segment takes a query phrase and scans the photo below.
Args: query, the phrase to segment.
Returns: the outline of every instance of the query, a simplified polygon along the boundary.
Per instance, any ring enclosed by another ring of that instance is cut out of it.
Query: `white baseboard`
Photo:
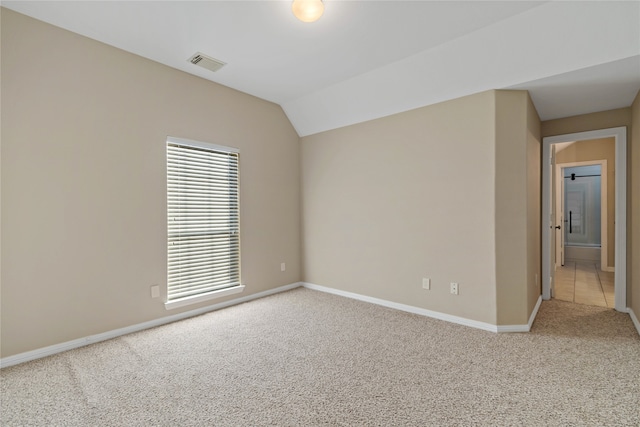
[[[631,308],[627,308],[627,310],[632,320],[639,335],[640,335],[640,321],[634,312]]]
[[[495,325],[448,314],[394,302],[336,289],[310,283],[304,282],[301,284],[306,288],[345,297],[370,303],[407,312],[446,321],[487,331],[494,332],[498,332],[498,327]]]
[[[0,359],[0,368],[11,366],[52,355],[91,344],[115,338],[124,335],[185,319],[191,317],[253,300],[274,294],[286,291],[302,286],[302,283],[299,282],[283,286],[254,294],[205,307],[149,321],[114,330],[69,341],[22,353]]]
[[[520,332],[529,332],[534,321],[542,301],[542,296],[540,296],[530,316],[528,324],[522,325],[500,325],[500,326],[439,312],[380,299],[363,295],[345,291],[305,282],[301,283],[305,288],[333,294],[375,304],[407,312],[446,321],[487,331],[499,333]]]

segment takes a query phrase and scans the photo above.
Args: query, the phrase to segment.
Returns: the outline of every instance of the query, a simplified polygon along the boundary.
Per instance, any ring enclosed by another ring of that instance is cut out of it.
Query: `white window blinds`
[[[239,232],[239,202],[238,153],[235,149],[169,138],[167,144],[168,256],[168,301],[205,294],[214,291],[240,285]]]

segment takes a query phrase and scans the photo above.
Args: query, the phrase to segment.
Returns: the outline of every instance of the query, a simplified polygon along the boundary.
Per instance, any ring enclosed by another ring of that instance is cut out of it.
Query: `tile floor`
[[[555,299],[566,301],[582,304],[614,308],[614,273],[601,271],[598,263],[590,261],[572,260],[565,260],[565,265],[556,269],[555,276]]]

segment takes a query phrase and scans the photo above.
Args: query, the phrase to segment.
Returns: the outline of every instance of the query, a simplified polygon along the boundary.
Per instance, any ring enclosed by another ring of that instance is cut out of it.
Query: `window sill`
[[[243,292],[245,285],[240,285],[232,287],[218,290],[198,295],[187,297],[172,301],[165,302],[165,309],[169,310],[193,304],[209,300],[215,299],[234,294]]]

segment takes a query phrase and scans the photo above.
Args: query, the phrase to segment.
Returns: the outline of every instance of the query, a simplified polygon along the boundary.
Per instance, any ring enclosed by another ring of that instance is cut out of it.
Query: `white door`
[[[556,226],[556,233],[560,235],[561,266],[565,266],[565,253],[564,249],[565,243],[565,231],[566,223],[565,216],[566,218],[565,209],[565,186],[564,173],[561,182],[561,187],[560,194],[561,198],[560,203],[560,211],[561,211],[559,220]]]
[[[549,193],[550,207],[549,211],[548,232],[550,245],[549,246],[550,250],[549,265],[549,297],[553,298],[555,294],[555,271],[558,241],[555,227],[556,223],[556,212],[555,212],[557,205],[556,201],[557,187],[552,175],[556,171],[555,150],[555,146],[551,145],[549,155],[550,172],[549,176],[552,178],[549,183]]]
[[[565,220],[565,191],[564,168],[558,166],[556,169],[557,194],[556,201],[556,222],[555,226],[556,244],[556,267],[564,266],[565,262],[564,250],[565,240],[565,235],[564,230],[567,224]]]

